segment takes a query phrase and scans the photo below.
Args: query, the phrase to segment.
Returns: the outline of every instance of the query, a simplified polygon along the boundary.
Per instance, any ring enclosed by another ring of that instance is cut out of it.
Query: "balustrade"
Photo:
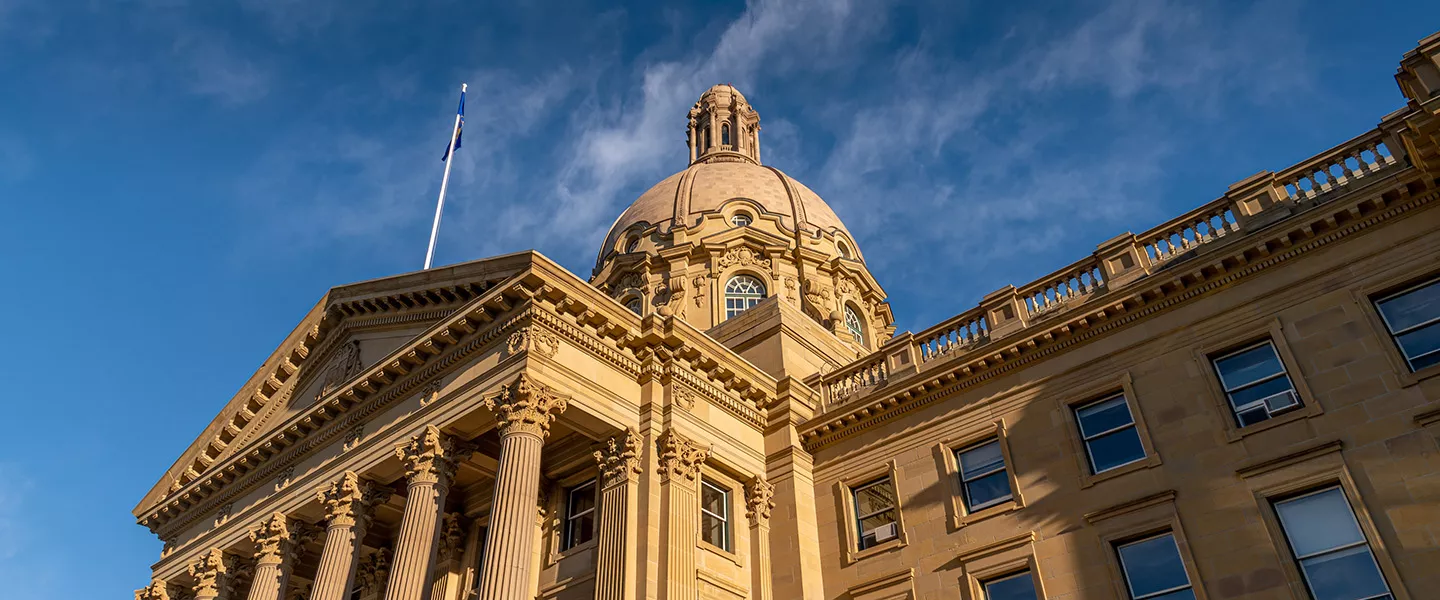
[[[1030,317],[1034,317],[1080,298],[1094,293],[1104,286],[1098,259],[1092,256],[1056,272],[1020,289],[1018,293]]]
[[[1359,180],[1386,170],[1399,163],[1393,151],[1383,139],[1383,132],[1377,129],[1338,146],[1277,175],[1276,184],[1286,198],[1293,201],[1312,199],[1350,185]]]

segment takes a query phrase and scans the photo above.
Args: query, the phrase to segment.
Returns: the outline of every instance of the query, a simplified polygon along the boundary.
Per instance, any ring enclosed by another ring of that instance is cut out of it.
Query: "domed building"
[[[1231,186],[1218,198],[1140,234],[1122,233],[1034,282],[1004,286],[923,331],[895,333],[887,298],[846,226],[817,193],[761,160],[759,114],[733,86],[712,86],[677,124],[686,126],[685,167],[642,194],[618,217],[602,243],[589,281],[532,251],[331,288],[142,498],[133,515],[164,543],[136,600],[1013,600],[1314,598],[1420,600],[1440,586],[1440,236],[1440,42],[1438,34],[1404,57],[1397,78],[1408,103],[1363,134],[1279,172],[1262,171]]]

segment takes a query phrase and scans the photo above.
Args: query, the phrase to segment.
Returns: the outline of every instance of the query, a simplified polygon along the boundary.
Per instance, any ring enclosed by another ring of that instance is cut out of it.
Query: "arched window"
[[[628,240],[625,247],[625,252],[630,253],[635,252],[638,248],[639,243],[640,241],[638,237],[633,237]]]
[[[737,213],[731,217],[731,222],[734,227],[748,227],[753,221],[749,214],[743,213]]]
[[[728,124],[722,124],[721,131],[721,144],[728,147],[731,143],[730,128]]]
[[[711,129],[707,126],[704,130],[703,143],[703,147],[708,150],[711,146]]]
[[[748,275],[738,275],[731,278],[725,287],[726,319],[731,318],[760,303],[766,296],[766,287],[758,278]]]
[[[845,325],[857,344],[865,345],[864,336],[864,326],[859,316],[852,306],[847,304],[844,309],[844,319]]]
[[[643,309],[643,303],[641,298],[637,297],[632,298],[626,302],[626,307],[637,315],[642,315]]]
[[[851,256],[848,246],[843,242],[837,242],[837,248],[841,258],[849,260]]]

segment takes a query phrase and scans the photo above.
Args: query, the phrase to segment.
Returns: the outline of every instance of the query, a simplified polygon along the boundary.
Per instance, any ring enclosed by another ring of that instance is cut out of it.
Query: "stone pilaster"
[[[229,600],[235,597],[235,579],[241,569],[236,556],[230,555],[215,547],[206,553],[195,563],[188,567],[187,572],[195,581],[192,592],[195,600]]]
[[[458,461],[468,455],[469,449],[443,434],[434,425],[427,425],[424,432],[396,448],[396,454],[406,464],[408,481],[405,509],[397,539],[391,574],[384,598],[388,600],[424,600],[430,587],[434,569],[441,513]]]
[[[248,600],[282,600],[282,595],[288,588],[288,582],[301,532],[301,528],[282,513],[275,512],[262,523],[249,531],[249,539],[256,544],[255,559],[255,569]]]
[[[661,511],[666,517],[661,535],[664,552],[660,555],[665,583],[663,600],[695,600],[697,596],[696,575],[696,550],[699,522],[699,503],[698,496],[700,468],[708,458],[710,450],[672,430],[667,430],[658,440],[660,456],[659,462],[661,495]]]
[[[317,497],[326,509],[326,525],[324,545],[310,600],[346,600],[355,582],[361,543],[372,517],[373,506],[387,500],[390,492],[362,479],[355,472],[347,471],[327,488],[317,492]]]
[[[773,596],[772,583],[772,571],[770,561],[770,517],[775,504],[773,500],[775,487],[760,476],[756,476],[746,485],[746,512],[751,531],[752,585],[752,600],[771,600]]]
[[[156,578],[149,586],[134,591],[135,600],[169,600],[169,596],[166,589],[166,583]]]
[[[479,600],[530,600],[532,583],[536,576],[533,561],[542,446],[550,425],[568,407],[568,400],[522,374],[516,381],[484,399],[484,405],[493,412],[498,423],[501,443],[487,543],[481,570]]]
[[[768,407],[765,447],[767,457],[766,478],[772,487],[777,508],[770,523],[778,540],[784,540],[786,551],[771,557],[773,595],[786,600],[824,600],[822,566],[814,491],[813,458],[804,448],[796,427],[812,418],[819,399],[818,394],[798,380],[788,377],[780,380],[781,393],[777,402]]]
[[[606,450],[593,453],[600,467],[602,489],[599,509],[597,549],[598,554],[595,592],[596,600],[633,600],[636,591],[638,563],[636,549],[639,543],[638,486],[641,464],[639,434],[632,428],[608,440]]]
[[[466,600],[458,596],[462,574],[460,568],[460,560],[464,550],[465,537],[460,515],[455,513],[447,513],[443,515],[438,542],[437,556],[434,579],[429,600]]]

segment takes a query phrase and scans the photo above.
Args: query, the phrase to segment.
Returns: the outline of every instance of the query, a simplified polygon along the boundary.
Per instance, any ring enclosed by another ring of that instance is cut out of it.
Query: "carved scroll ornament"
[[[631,427],[623,433],[607,440],[607,449],[594,452],[594,456],[600,466],[602,483],[607,487],[621,482],[632,481],[641,471],[639,434]]]
[[[568,398],[560,395],[547,386],[530,380],[523,372],[513,383],[504,386],[498,391],[482,399],[482,405],[494,413],[502,435],[521,433],[536,435],[542,438],[548,436],[550,425],[568,406]]]

